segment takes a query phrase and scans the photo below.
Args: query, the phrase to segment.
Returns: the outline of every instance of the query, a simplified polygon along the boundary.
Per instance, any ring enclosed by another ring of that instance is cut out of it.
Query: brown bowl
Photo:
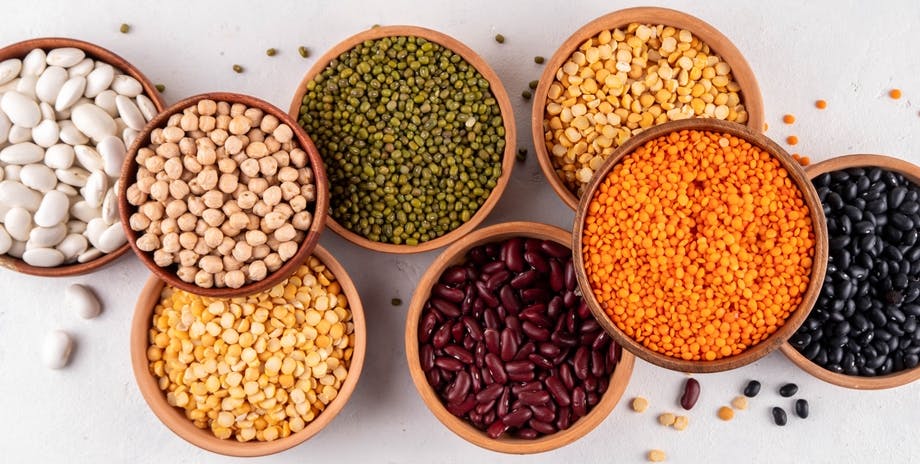
[[[302,430],[287,437],[268,442],[240,442],[233,439],[219,439],[209,430],[197,428],[180,409],[170,406],[163,391],[159,388],[157,379],[149,372],[147,356],[148,337],[153,311],[160,298],[161,291],[166,283],[155,275],[151,275],[140,293],[131,325],[130,342],[132,370],[140,392],[154,414],[174,433],[191,444],[212,452],[230,456],[248,457],[269,455],[283,451],[304,442],[325,428],[343,408],[356,387],[361,373],[366,352],[366,327],[361,301],[353,282],[341,264],[324,248],[317,246],[313,253],[335,276],[348,300],[348,305],[353,316],[355,345],[347,376],[334,400]]]
[[[820,292],[826,270],[828,253],[828,235],[822,206],[816,191],[802,167],[780,146],[762,134],[739,124],[713,119],[688,119],[659,125],[629,139],[610,156],[596,173],[578,206],[574,226],[574,253],[575,272],[586,301],[594,315],[615,341],[637,356],[653,364],[672,370],[691,373],[704,373],[725,371],[749,364],[763,357],[778,348],[792,336],[810,312]],[[809,284],[797,309],[791,313],[780,328],[768,337],[739,354],[710,361],[684,360],[653,351],[620,330],[610,319],[598,302],[586,275],[584,259],[582,252],[585,212],[595,192],[616,164],[648,141],[682,130],[695,130],[725,133],[745,140],[767,152],[779,161],[782,167],[789,173],[789,177],[802,193],[806,205],[809,209],[815,237],[815,248]]]
[[[830,371],[814,363],[800,353],[797,349],[787,342],[782,345],[781,350],[794,364],[815,377],[832,384],[858,390],[873,390],[893,388],[908,384],[920,378],[920,366],[885,375],[870,377],[846,375]],[[813,179],[825,173],[857,167],[877,167],[900,173],[912,182],[920,186],[920,167],[900,159],[882,155],[864,154],[856,154],[832,158],[806,167],[805,171],[809,178]]]
[[[83,50],[88,57],[106,62],[122,72],[134,78],[140,82],[146,95],[153,103],[158,111],[162,111],[165,106],[159,93],[151,82],[133,65],[118,55],[100,46],[88,42],[67,38],[49,37],[32,39],[16,43],[0,49],[0,61],[15,58],[22,58],[33,49],[40,48],[45,50],[63,47],[73,47]],[[110,263],[122,255],[130,248],[127,243],[114,251],[89,262],[65,265],[49,268],[32,266],[17,258],[7,255],[0,255],[0,266],[25,274],[48,277],[56,277],[80,275],[92,272]]]
[[[423,275],[412,298],[407,315],[405,338],[407,359],[413,382],[426,405],[439,421],[460,437],[482,448],[510,454],[527,454],[544,452],[565,446],[586,435],[605,419],[617,404],[627,385],[635,362],[635,357],[624,349],[610,380],[608,389],[589,413],[572,424],[570,428],[532,440],[508,437],[492,438],[466,421],[451,414],[428,383],[419,361],[418,324],[421,313],[434,285],[448,267],[463,262],[468,251],[476,246],[515,237],[527,237],[553,241],[571,247],[571,235],[568,231],[541,223],[527,222],[508,222],[480,229],[462,238],[442,252]]]
[[[502,161],[502,172],[489,196],[472,217],[457,228],[439,237],[414,245],[400,245],[373,241],[346,228],[329,215],[327,221],[329,228],[350,242],[374,251],[400,254],[419,253],[439,248],[454,242],[470,232],[486,218],[499,200],[510,178],[515,161],[516,129],[511,103],[502,82],[484,59],[467,46],[450,36],[427,28],[397,25],[376,27],[356,34],[342,41],[319,58],[306,74],[294,93],[289,112],[291,119],[298,120],[303,97],[308,83],[328,66],[330,62],[343,53],[366,41],[395,36],[409,36],[420,37],[443,46],[460,56],[469,63],[489,82],[491,90],[499,105],[505,131],[505,146]]]
[[[322,161],[312,141],[297,123],[277,107],[255,97],[239,94],[218,92],[201,94],[181,100],[160,113],[146,125],[128,151],[121,175],[118,197],[121,222],[130,246],[141,260],[152,272],[172,286],[193,293],[204,296],[223,298],[248,295],[266,290],[291,275],[310,254],[316,246],[326,221],[328,198],[327,181]],[[153,260],[152,254],[139,249],[136,243],[139,234],[132,230],[129,224],[129,217],[138,209],[127,201],[126,190],[134,182],[138,168],[135,158],[139,150],[148,145],[153,130],[164,126],[173,114],[181,113],[184,109],[204,99],[239,103],[259,109],[278,118],[281,123],[289,125],[293,131],[294,139],[307,154],[309,159],[309,164],[313,171],[316,194],[312,223],[296,253],[278,269],[259,281],[249,283],[235,289],[227,287],[204,288],[192,283],[182,281],[175,273],[175,265],[165,268],[158,266]]]
[[[625,27],[631,23],[650,24],[662,24],[688,30],[704,42],[726,62],[731,66],[733,76],[741,88],[739,93],[748,113],[747,127],[760,132],[764,123],[764,108],[759,86],[751,69],[745,58],[729,39],[711,25],[700,19],[682,12],[670,9],[654,7],[636,7],[616,11],[595,19],[573,33],[557,50],[547,62],[534,95],[531,120],[533,141],[538,161],[545,176],[556,193],[571,209],[576,209],[579,202],[577,195],[569,189],[556,174],[551,155],[547,149],[544,137],[543,123],[548,90],[554,79],[556,71],[565,63],[574,51],[588,39],[597,35],[600,31]]]

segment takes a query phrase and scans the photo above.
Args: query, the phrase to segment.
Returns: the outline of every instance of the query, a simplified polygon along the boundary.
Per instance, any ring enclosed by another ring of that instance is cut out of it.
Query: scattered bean
[[[786,124],[790,125],[794,123],[796,119],[794,115],[790,114],[787,114],[783,116],[783,122]]]
[[[731,407],[723,406],[718,409],[718,417],[725,421],[730,421],[734,416],[734,411]]]
[[[746,397],[751,398],[756,397],[760,391],[761,387],[761,382],[754,380],[750,380],[746,386],[743,392]]]
[[[501,34],[496,34],[494,38],[497,43],[503,44],[505,41],[505,36],[504,36]]]
[[[232,66],[232,70],[236,73],[241,73],[245,70],[244,69],[241,65],[235,64]]]
[[[663,413],[658,416],[658,422],[662,425],[666,426],[670,426],[674,424],[676,420],[676,416],[671,413]]]
[[[795,395],[798,391],[798,386],[793,383],[787,383],[780,387],[779,392],[781,396],[786,397],[791,397]]]
[[[532,94],[531,91],[527,90],[524,90],[521,95],[524,100],[529,100],[532,98]]]
[[[277,50],[274,48],[270,48],[266,50],[266,55],[270,57],[274,56],[277,54]]]
[[[786,143],[793,146],[797,144],[798,143],[798,139],[797,136],[793,135],[786,137]]]
[[[298,51],[299,55],[303,58],[305,58],[309,57],[309,51],[307,47],[303,46],[298,46]]]
[[[60,369],[66,366],[70,361],[70,357],[73,349],[74,343],[69,334],[60,330],[55,330],[47,334],[44,340],[42,351],[42,360],[46,367],[53,369]]]
[[[774,422],[777,426],[785,426],[787,422],[787,417],[786,413],[782,408],[778,407],[772,407],[772,415]]]
[[[820,100],[820,99],[815,102],[816,109],[817,108],[821,110],[828,108],[827,107],[827,102],[824,100]]]
[[[798,399],[795,403],[795,412],[797,416],[803,419],[807,418],[809,415],[809,404],[807,400],[803,399]]]
[[[734,409],[739,410],[746,410],[748,406],[748,402],[747,397],[743,396],[737,396],[732,400],[731,404]]]
[[[901,90],[896,88],[895,89],[891,89],[888,93],[889,97],[896,100],[901,98],[902,94]]]
[[[98,299],[91,289],[83,285],[77,284],[71,284],[65,290],[65,300],[82,319],[92,319],[99,315],[101,311],[101,305]]]
[[[545,58],[542,56],[535,56],[534,58],[534,62],[537,64],[542,64],[545,62]]]
[[[677,416],[673,424],[673,428],[676,430],[681,431],[685,430],[689,425],[689,418],[686,416]]]
[[[685,383],[683,393],[680,399],[680,404],[683,409],[690,410],[695,406],[700,394],[700,386],[698,381],[694,378],[688,378]]]
[[[129,33],[130,29],[130,25],[126,23],[122,23],[119,29],[120,32],[124,34],[125,34]]]
[[[655,449],[656,450],[650,450],[647,455],[648,462],[664,462],[666,459],[666,455],[664,451]]]
[[[158,92],[161,93],[165,92],[166,88],[164,84],[156,84],[155,87]]]
[[[401,306],[403,302],[402,301],[400,298],[392,298],[391,301],[391,305],[394,306]]]
[[[649,403],[647,399],[642,397],[635,397],[632,402],[632,409],[637,412],[641,413],[645,411],[648,407]]]

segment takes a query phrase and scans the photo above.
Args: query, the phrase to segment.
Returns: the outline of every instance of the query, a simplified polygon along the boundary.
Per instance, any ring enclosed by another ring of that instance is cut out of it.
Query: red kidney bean
[[[507,271],[503,270],[495,273],[488,278],[485,283],[487,289],[494,292],[498,289],[510,279],[511,274]]]
[[[496,403],[496,399],[491,401],[483,402],[477,404],[475,408],[476,412],[482,415],[486,414],[494,408]]]
[[[483,428],[482,419],[482,415],[478,413],[474,412],[476,411],[474,410],[468,412],[468,417],[471,423],[481,429]]]
[[[509,283],[513,288],[517,289],[521,289],[528,288],[535,284],[538,280],[540,276],[539,272],[535,270],[528,270],[512,278]]]
[[[568,364],[563,363],[558,366],[558,370],[557,374],[565,386],[567,390],[571,391],[574,387],[575,383],[573,375],[571,369]]]
[[[493,421],[486,430],[488,436],[494,439],[498,438],[508,430],[509,426],[504,423],[501,419]]]
[[[502,330],[500,339],[501,343],[501,352],[500,350],[501,360],[506,362],[512,360],[518,349],[517,337],[512,328],[508,327]]]
[[[491,293],[492,291],[485,282],[477,281],[474,285],[480,297],[487,306],[495,308],[499,304],[499,300]]]
[[[580,327],[580,332],[587,332],[592,333],[602,329],[599,324],[594,318],[589,318],[583,320]]]
[[[501,421],[509,427],[519,427],[527,422],[533,415],[532,410],[526,407],[515,409],[510,412],[501,418]]]
[[[537,325],[530,321],[525,321],[522,325],[522,330],[526,335],[532,339],[540,341],[545,341],[549,340],[550,336],[550,332],[546,329]]]
[[[443,273],[439,280],[444,284],[455,285],[464,284],[467,280],[467,269],[461,266],[451,266]]]
[[[598,378],[592,374],[585,379],[582,384],[587,392],[596,392],[598,385]]]
[[[582,380],[586,378],[589,372],[589,353],[587,347],[582,346],[577,349],[573,359],[573,370],[576,377]]]
[[[455,345],[448,345],[443,348],[444,353],[466,364],[472,364],[474,360],[472,353],[462,347]]]
[[[452,288],[442,284],[436,284],[432,290],[432,294],[445,300],[455,303],[459,303],[463,301],[465,295],[463,291],[457,288]]]
[[[484,305],[480,302],[477,309],[476,304],[478,300],[477,296],[477,292],[474,286],[467,285],[463,291],[464,295],[461,305],[461,312],[466,315],[479,310],[480,312]]]
[[[468,395],[459,402],[447,404],[446,409],[447,407],[448,411],[457,416],[462,416],[473,410],[476,407],[477,403],[472,395]]]
[[[578,344],[585,346],[590,347],[595,337],[596,333],[588,333],[582,332],[578,337]]]
[[[482,418],[482,422],[485,424],[490,424],[495,422],[499,417],[494,410],[492,410],[484,414]]]
[[[565,308],[564,302],[562,297],[556,295],[551,299],[547,305],[547,316],[553,319],[558,318],[563,312]]]
[[[684,385],[683,393],[680,399],[680,404],[683,409],[690,410],[695,406],[700,394],[700,384],[695,378],[688,378]]]
[[[500,384],[494,383],[479,391],[475,396],[476,403],[485,403],[496,400],[502,395],[504,387]]]
[[[615,365],[619,361],[620,357],[620,349],[619,345],[615,342],[611,340],[611,342],[608,347],[608,352],[607,356],[608,358],[608,362]],[[610,367],[608,367],[608,370],[614,370]]]
[[[437,318],[433,312],[428,312],[421,320],[418,329],[418,336],[420,343],[427,343],[429,342],[438,322]]]
[[[516,431],[515,434],[516,437],[522,439],[534,439],[538,437],[539,433],[535,430],[531,428],[524,428]]]
[[[533,380],[537,377],[534,371],[518,371],[514,373],[508,373],[508,379],[513,382],[528,382]]]
[[[455,402],[466,397],[470,390],[472,385],[470,374],[465,371],[460,371],[455,378],[453,382],[445,391],[445,399],[449,402]]]
[[[450,318],[454,318],[458,317],[462,314],[460,308],[454,304],[446,300],[439,298],[431,298],[430,300],[432,307],[438,311],[446,317]]]
[[[566,313],[564,317],[566,331],[572,334],[576,333],[576,327],[578,320],[576,310],[570,308]]]
[[[460,342],[464,339],[464,335],[465,327],[461,321],[458,321],[451,325],[451,331],[450,331],[452,339],[456,342]]]
[[[542,434],[547,435],[555,433],[557,430],[553,424],[534,419],[532,418],[528,423],[531,428]]]
[[[441,380],[441,375],[439,369],[430,369],[426,374],[426,378],[430,386],[436,389],[440,386]]]
[[[504,261],[508,268],[510,270],[514,272],[524,272],[526,264],[523,256],[524,252],[523,241],[519,238],[511,238],[505,242],[507,249],[506,255]]]
[[[509,285],[503,285],[499,291],[499,297],[504,308],[508,311],[517,314],[520,310],[522,305],[521,300],[517,295],[515,290]],[[530,290],[525,290],[521,293],[527,292]]]
[[[551,376],[546,379],[545,384],[549,392],[553,397],[556,403],[560,406],[569,406],[571,399],[568,391],[562,380],[557,376]]]
[[[555,425],[560,430],[565,430],[569,428],[572,422],[572,413],[570,407],[561,407],[557,412],[557,417]]]
[[[480,266],[485,263],[489,261],[489,256],[485,253],[485,249],[481,247],[476,247],[469,251],[469,258],[475,263]]]
[[[567,361],[570,351],[571,353],[571,348],[566,348],[565,350],[560,352],[556,357],[552,359],[553,364],[555,365],[559,365]]]
[[[499,384],[504,384],[507,382],[508,378],[500,358],[492,353],[485,354],[485,364],[494,381]]]
[[[520,313],[518,317],[524,321],[528,321],[537,326],[542,327],[549,327],[552,325],[549,319],[545,317],[542,313],[538,312],[539,308],[534,310],[530,310],[530,308],[534,308],[534,306],[527,308]],[[547,329],[547,339],[549,334]]]
[[[424,344],[420,349],[419,353],[420,363],[422,370],[426,373],[433,369],[434,365],[435,356],[433,347],[429,344]]]
[[[481,375],[483,381],[483,385],[490,385],[495,383],[490,371],[484,362],[483,365],[480,369]]]
[[[606,370],[606,359],[603,353],[598,351],[590,351],[590,358],[591,374],[595,377],[600,377],[604,375]]]
[[[546,289],[540,288],[530,288],[521,291],[521,300],[528,304],[547,301],[551,298],[550,294]]]
[[[568,259],[565,263],[564,277],[566,288],[571,291],[574,291],[577,287],[577,281],[576,274],[574,268],[574,264],[572,260]]]
[[[477,344],[476,340],[468,336],[463,338],[463,340],[462,345],[464,349],[469,350],[473,350]]]
[[[521,323],[519,318],[513,315],[509,315],[504,318],[506,329],[510,329],[514,333],[515,337],[519,344],[522,342],[523,338]]]
[[[538,252],[532,251],[526,251],[524,254],[524,260],[529,264],[536,270],[542,273],[547,273],[550,269],[549,264],[546,258]]]
[[[571,397],[571,404],[572,412],[576,417],[580,417],[584,416],[587,412],[586,405],[586,392],[582,386],[578,386],[573,389]]]
[[[606,392],[609,385],[609,378],[607,377],[600,377],[599,379],[598,377],[598,382],[597,393],[602,395]]]
[[[544,240],[541,244],[541,249],[548,254],[556,258],[564,259],[565,258],[571,258],[572,253],[570,249],[566,246],[550,240]]]
[[[485,345],[490,353],[497,355],[501,354],[500,341],[500,334],[498,330],[492,328],[488,328],[483,332],[483,336]]]
[[[453,358],[441,356],[442,357],[436,357],[435,362],[434,362],[436,366],[446,370],[455,372],[463,369],[464,367],[463,363]]]
[[[525,404],[538,406],[547,404],[551,401],[551,397],[549,393],[544,390],[540,390],[536,391],[527,391],[521,392],[518,396],[521,401]]]
[[[517,361],[528,360],[528,356],[536,351],[536,345],[531,341],[529,341],[520,346],[512,361]]]
[[[540,343],[537,348],[537,351],[541,354],[549,358],[553,358],[561,353],[562,350],[556,345],[551,343]]]
[[[580,297],[573,291],[566,291],[563,296],[563,301],[566,308],[577,308],[577,306],[580,302]]]
[[[537,366],[544,369],[549,370],[553,368],[553,363],[548,359],[535,353],[527,354],[527,359],[529,360]]]
[[[607,343],[609,342],[609,337],[604,330],[596,334],[594,339],[591,344],[591,349],[595,351],[600,351],[603,353]]]
[[[564,265],[560,263],[557,259],[551,259],[549,262],[550,269],[549,274],[549,287],[555,292],[559,292],[565,289],[565,274]]]
[[[431,343],[435,349],[441,349],[449,343],[451,336],[451,332],[452,324],[444,324],[435,332],[432,338]]]
[[[472,390],[474,394],[479,392],[482,388],[482,382],[481,371],[476,367],[470,365],[469,370],[471,380]]]
[[[561,346],[568,347],[573,347],[578,345],[578,339],[571,335],[567,333],[556,331],[550,336],[550,340],[554,343]]]
[[[587,304],[583,299],[579,304],[576,312],[579,318],[583,320],[590,319],[594,319]]]
[[[600,396],[595,392],[587,392],[586,399],[586,403],[588,407],[592,407],[596,405],[600,400]]]
[[[511,389],[506,387],[503,390],[502,394],[499,398],[496,409],[497,415],[503,416],[510,411],[511,401]]]
[[[548,406],[528,406],[533,413],[533,417],[537,420],[550,423],[555,420],[556,413],[555,413],[554,409]]]
[[[544,389],[542,385],[539,381],[532,381],[530,382],[519,383],[512,386],[511,390],[514,395],[518,395],[524,391],[536,391]]]
[[[484,357],[488,349],[484,341],[480,341],[476,346],[474,350],[474,357],[475,365],[481,368],[484,364]]]
[[[481,328],[474,318],[470,316],[463,316],[462,321],[467,330],[467,332],[472,339],[476,341],[482,340],[483,336]]]
[[[486,308],[483,312],[483,319],[486,328],[496,330],[500,328],[500,324],[499,319],[495,311],[491,308]]]
[[[483,274],[488,275],[492,275],[498,272],[506,270],[506,264],[501,261],[494,261],[486,264],[481,267],[480,270]]]
[[[527,360],[520,361],[513,361],[505,363],[505,368],[506,372],[510,375],[517,374],[522,374],[529,371],[531,372],[535,369],[535,365],[531,361]]]

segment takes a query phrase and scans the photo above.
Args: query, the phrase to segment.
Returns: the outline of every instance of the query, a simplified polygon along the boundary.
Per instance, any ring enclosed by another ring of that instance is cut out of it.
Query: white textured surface
[[[813,380],[778,353],[736,372],[699,376],[703,393],[686,432],[664,429],[654,421],[658,412],[674,409],[683,376],[639,362],[623,400],[598,429],[567,448],[531,457],[505,456],[482,450],[456,437],[429,413],[411,384],[402,347],[405,309],[389,306],[392,296],[408,302],[418,279],[438,252],[409,257],[376,254],[356,248],[327,231],[321,240],[346,266],[360,289],[370,328],[368,354],[360,384],[348,405],[327,429],[303,445],[259,462],[580,462],[642,462],[647,449],[665,449],[671,462],[912,462],[920,460],[920,442],[916,437],[920,384],[882,392],[855,392]],[[572,31],[601,14],[641,2],[455,1],[416,1],[140,2],[101,0],[94,2],[5,2],[0,45],[40,36],[70,36],[106,46],[135,64],[155,82],[167,84],[167,103],[204,91],[225,90],[253,94],[286,109],[294,88],[313,61],[300,58],[295,48],[306,44],[315,58],[342,39],[374,24],[413,24],[438,29],[459,39],[481,54],[499,74],[514,100],[521,146],[530,146],[529,108],[518,95],[543,69],[531,61],[534,54],[548,57]],[[128,327],[137,292],[148,273],[134,256],[126,256],[97,274],[69,279],[42,279],[0,270],[0,412],[0,444],[4,462],[135,463],[186,462],[242,462],[199,450],[176,437],[152,415],[135,387],[129,364]],[[920,81],[920,63],[914,50],[920,21],[920,3],[910,0],[881,2],[843,1],[709,1],[648,2],[684,10],[717,26],[746,55],[761,84],[771,136],[780,140],[795,132],[801,141],[795,150],[819,160],[846,152],[888,153],[920,164]],[[544,182],[531,148],[528,161],[515,167],[510,186],[487,223],[524,219],[570,227],[573,215]],[[38,361],[43,334],[57,327],[71,332],[78,343],[71,366],[58,372],[43,368]],[[768,409],[776,404],[790,409],[792,403],[774,392],[784,381],[794,381],[811,404],[812,415],[807,421],[792,417],[784,429],[772,425]],[[104,314],[92,321],[82,320],[64,306],[63,289],[72,282],[91,284],[105,304]],[[764,382],[763,392],[729,424],[718,420],[714,412],[737,394],[750,377]],[[635,394],[649,397],[652,406],[643,416],[631,412],[626,404]],[[886,97],[888,88],[902,87],[905,97],[896,102]],[[779,120],[788,111],[799,119],[791,129]],[[830,107],[821,113],[812,106],[815,99],[826,98]],[[128,36],[117,32],[123,21],[133,26]],[[499,31],[508,38],[503,46],[491,39]],[[235,62],[247,68],[241,76],[230,71]],[[271,59],[263,53],[270,46],[281,52]],[[74,11],[75,3],[93,4],[88,10]]]

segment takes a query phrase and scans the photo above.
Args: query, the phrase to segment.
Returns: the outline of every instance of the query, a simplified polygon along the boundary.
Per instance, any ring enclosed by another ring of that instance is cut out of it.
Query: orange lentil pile
[[[594,193],[585,218],[582,250],[587,276],[594,294],[609,317],[624,333],[654,351],[686,360],[713,360],[738,354],[774,333],[798,306],[808,285],[815,242],[809,211],[801,193],[775,157],[743,140],[727,134],[686,130],[651,140],[616,164]]]

